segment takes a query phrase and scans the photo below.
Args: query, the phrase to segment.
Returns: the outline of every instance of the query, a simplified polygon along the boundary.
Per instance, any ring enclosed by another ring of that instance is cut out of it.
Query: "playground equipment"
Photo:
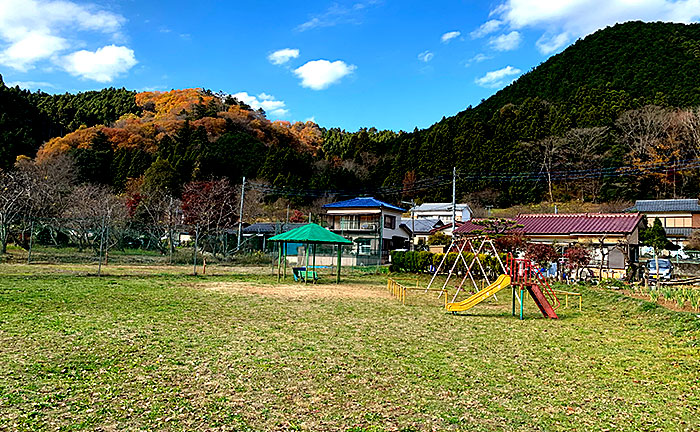
[[[504,264],[492,240],[486,236],[474,236],[453,239],[444,256],[434,273],[428,286],[426,292],[430,289],[438,274],[445,268],[449,252],[456,252],[456,258],[448,272],[447,277],[442,287],[443,292],[451,278],[457,274],[456,270],[459,262],[464,263],[465,269],[464,273],[451,302],[445,304],[445,310],[455,313],[468,310],[492,296],[496,298],[497,293],[508,286],[512,286],[512,314],[516,314],[516,300],[519,304],[520,319],[523,319],[524,307],[524,295],[526,290],[544,316],[553,319],[558,319],[555,309],[559,307],[560,303],[555,293],[539,270],[528,259],[515,259],[509,254]],[[478,286],[473,275],[474,264],[478,264],[481,275],[488,285],[463,301],[456,302],[457,296],[469,278],[476,290]],[[492,284],[479,257],[480,252],[485,254],[492,252],[501,268],[502,273]],[[473,258],[469,264],[464,256],[465,251],[473,253]],[[473,247],[478,241],[478,248]]]
[[[520,319],[523,319],[524,307],[524,296],[526,290],[544,316],[553,319],[559,319],[555,311],[560,305],[560,301],[542,273],[529,259],[516,259],[508,255],[508,272],[511,278],[511,283],[513,287],[512,314],[515,315],[516,311],[516,299],[520,307]]]
[[[494,295],[499,291],[511,285],[511,276],[502,273],[495,282],[463,301],[459,302],[446,303],[445,308],[447,311],[454,312],[465,311],[480,303],[490,297]]]

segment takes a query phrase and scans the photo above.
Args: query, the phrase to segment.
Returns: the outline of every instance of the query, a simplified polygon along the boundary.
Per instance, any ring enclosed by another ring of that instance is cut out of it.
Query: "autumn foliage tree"
[[[560,257],[553,246],[549,244],[534,243],[530,243],[527,247],[525,258],[536,262],[539,266],[544,267],[548,267],[549,263],[556,261]]]
[[[580,270],[586,267],[590,263],[591,257],[590,252],[585,248],[580,245],[575,245],[568,248],[564,253],[564,257],[567,261],[566,267],[574,272],[574,278],[579,278]]]
[[[526,250],[528,245],[527,240],[522,233],[513,233],[496,238],[494,242],[497,249],[501,252],[505,253],[509,253],[515,255]]]

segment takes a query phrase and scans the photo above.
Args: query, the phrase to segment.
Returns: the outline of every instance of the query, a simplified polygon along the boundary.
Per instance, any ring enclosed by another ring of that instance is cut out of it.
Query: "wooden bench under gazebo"
[[[316,271],[316,246],[320,244],[338,245],[336,284],[340,282],[342,247],[344,245],[353,245],[351,241],[320,226],[314,223],[310,223],[303,226],[275,236],[270,238],[269,241],[281,243],[278,255],[278,282],[282,277],[282,265],[284,265],[284,275],[286,278],[287,252],[287,243],[300,243],[305,245],[305,267],[298,267],[294,269],[295,278],[303,279],[305,284],[311,278],[314,282],[318,277]],[[309,251],[310,245],[312,250],[312,266],[313,270],[309,270]]]

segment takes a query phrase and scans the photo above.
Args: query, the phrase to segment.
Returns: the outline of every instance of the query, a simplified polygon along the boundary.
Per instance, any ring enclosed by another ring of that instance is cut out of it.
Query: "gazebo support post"
[[[312,271],[312,275],[314,275],[315,275],[316,269],[316,249],[317,245],[315,244],[313,244],[313,257],[312,266],[313,270]],[[314,276],[314,285],[316,282],[316,277]]]
[[[307,282],[308,276],[309,254],[309,250],[310,244],[308,243],[306,243],[305,252],[305,271],[304,284],[308,283]]]
[[[336,284],[340,283],[341,267],[341,266],[342,246],[339,244],[337,245],[338,249],[338,253],[337,260],[338,258],[337,265],[337,273]]]
[[[283,275],[283,279],[286,279],[287,267],[287,251],[288,247],[286,242],[283,243],[284,264]]]
[[[282,262],[281,264],[282,254],[282,250],[281,246],[283,244],[278,245],[278,260],[277,279],[279,283],[281,279],[281,270]]]

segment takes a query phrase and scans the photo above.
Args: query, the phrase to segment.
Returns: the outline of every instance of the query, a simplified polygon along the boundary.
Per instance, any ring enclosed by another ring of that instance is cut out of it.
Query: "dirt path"
[[[306,285],[302,284],[271,284],[248,282],[199,282],[191,285],[195,288],[222,292],[239,293],[244,293],[268,296],[285,297],[314,298],[390,298],[391,296],[385,290],[380,287],[370,286],[362,284],[310,284]]]

